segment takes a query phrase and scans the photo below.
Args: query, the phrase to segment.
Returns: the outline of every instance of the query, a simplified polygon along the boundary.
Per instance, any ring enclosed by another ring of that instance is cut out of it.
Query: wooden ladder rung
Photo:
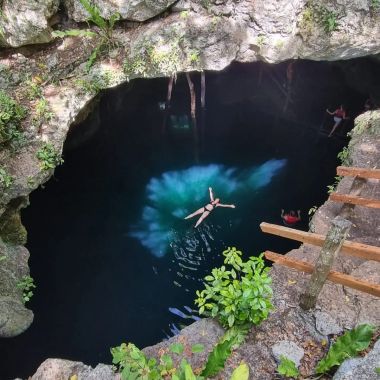
[[[342,194],[334,192],[330,194],[330,198],[332,201],[345,203],[363,206],[373,208],[380,208],[380,200],[370,199],[357,196],[351,195]]]
[[[374,169],[360,168],[354,167],[338,166],[337,169],[337,174],[341,176],[357,176],[362,178],[375,179],[380,179],[380,169]]]
[[[278,225],[263,222],[259,225],[263,232],[309,244],[321,247],[323,246],[325,239],[324,235],[317,234],[298,230]],[[368,260],[380,261],[380,247],[373,246],[355,242],[348,241],[344,241],[340,252],[346,255],[357,257]]]
[[[375,296],[380,297],[380,285],[375,284],[362,280],[360,280],[350,275],[348,275],[335,271],[330,271],[328,275],[327,279],[334,283],[349,287],[358,290]],[[265,251],[265,258],[278,264],[304,272],[308,273],[312,273],[314,269],[314,266],[306,262],[287,257],[270,251]]]

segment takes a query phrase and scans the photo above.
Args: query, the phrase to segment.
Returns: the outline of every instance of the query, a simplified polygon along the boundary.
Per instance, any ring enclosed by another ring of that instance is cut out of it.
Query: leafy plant
[[[308,211],[308,215],[311,217],[313,215],[314,215],[318,208],[317,206],[315,206],[311,207]]]
[[[130,380],[134,379],[149,380],[158,380],[170,378],[173,380],[199,380],[204,379],[199,376],[195,376],[193,370],[187,360],[182,358],[178,367],[174,366],[174,361],[169,353],[162,354],[158,362],[153,358],[148,359],[142,351],[138,349],[133,343],[126,344],[124,343],[117,347],[111,348],[111,353],[113,357],[112,361],[116,368],[121,374],[122,380]],[[180,355],[184,352],[184,346],[177,342],[169,347],[171,354]],[[197,353],[204,351],[203,345],[198,344],[191,347],[191,353]]]
[[[370,0],[370,5],[369,3],[370,10],[376,10],[380,9],[380,0]]]
[[[326,8],[324,8],[322,12],[322,17],[324,29],[326,33],[330,33],[338,28],[337,14],[335,12],[331,11]]]
[[[64,162],[60,155],[56,150],[53,145],[49,143],[45,143],[37,152],[37,157],[41,162],[41,169],[43,170],[47,170],[55,168],[56,166],[61,164]]]
[[[249,368],[247,364],[243,362],[233,371],[233,372],[230,380],[248,380],[249,378]]]
[[[335,366],[338,366],[346,359],[354,356],[368,347],[371,341],[373,335],[376,330],[376,327],[368,324],[362,324],[351,330],[346,332],[343,336],[339,337],[336,342],[332,345],[327,354],[318,364],[316,368],[316,373],[319,374],[325,373]]]
[[[4,168],[0,167],[0,187],[7,188],[9,188],[12,184],[14,179],[13,178],[10,174],[8,174],[6,170]]]
[[[338,153],[337,158],[341,161],[341,165],[345,166],[349,165],[350,161],[349,160],[350,151],[348,147],[344,147],[341,152]]]
[[[333,193],[336,189],[339,183],[343,177],[341,176],[335,176],[334,179],[334,183],[332,185],[328,185],[327,188],[328,189],[327,193],[329,194]]]
[[[20,132],[21,120],[25,119],[26,113],[26,109],[21,106],[4,92],[5,91],[0,90],[0,144],[10,141],[15,138],[22,132]]]
[[[232,339],[225,340],[215,346],[213,350],[210,354],[206,363],[205,367],[201,373],[201,377],[202,376],[206,378],[215,376],[224,368],[225,362],[231,354],[232,348],[235,342],[235,338],[230,338]]]
[[[29,276],[23,276],[21,280],[16,284],[17,287],[22,290],[23,294],[23,302],[25,303],[29,301],[33,295],[33,290],[31,290],[36,288],[33,278]]]
[[[53,31],[51,35],[52,35],[53,38],[63,38],[67,36],[76,37],[88,37],[90,38],[96,36],[96,33],[86,29],[70,29],[68,30],[61,31],[59,30]]]
[[[376,367],[378,368],[375,368],[375,373],[379,375],[380,375],[380,367]]]
[[[88,0],[79,0],[82,5],[85,9],[90,15],[90,20],[94,23],[99,27],[101,31],[100,36],[111,42],[112,39],[113,29],[116,21],[120,20],[120,14],[116,13],[112,15],[108,21],[102,17],[98,8]]]
[[[294,362],[283,355],[281,355],[280,358],[280,362],[277,368],[277,372],[282,375],[286,377],[296,378],[299,376],[299,372]]]
[[[197,298],[194,303],[199,307],[199,313],[204,315],[218,318],[222,325],[230,327],[247,323],[259,324],[268,317],[269,312],[272,308],[271,300],[272,294],[271,283],[271,279],[268,274],[269,268],[265,268],[262,254],[258,257],[250,257],[247,262],[243,262],[241,258],[242,252],[233,247],[222,252],[225,257],[224,263],[230,267],[229,271],[224,265],[220,268],[214,268],[211,274],[205,277],[206,282],[204,290],[196,292]]]

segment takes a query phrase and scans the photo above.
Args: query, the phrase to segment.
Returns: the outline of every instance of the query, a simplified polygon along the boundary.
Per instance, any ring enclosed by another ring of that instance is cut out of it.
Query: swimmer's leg
[[[336,122],[333,127],[329,135],[327,136],[330,137],[331,137],[337,127],[338,127],[341,122],[341,120],[340,120]]]
[[[204,211],[200,218],[198,220],[195,226],[195,228],[199,226],[200,224],[210,213],[209,211]]]
[[[188,219],[200,214],[202,214],[205,210],[205,208],[203,207],[201,208],[189,215],[184,218],[184,219]]]

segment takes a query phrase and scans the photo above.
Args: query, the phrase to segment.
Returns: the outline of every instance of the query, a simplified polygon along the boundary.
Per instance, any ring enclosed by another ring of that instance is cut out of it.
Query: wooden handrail
[[[326,236],[318,234],[302,231],[278,225],[261,222],[260,227],[263,232],[294,240],[297,241],[317,246],[322,247]],[[340,252],[346,255],[362,258],[368,260],[380,261],[380,247],[373,246],[355,242],[345,241]]]
[[[334,271],[330,271],[327,279],[334,283],[349,287],[357,290],[362,291],[375,296],[380,297],[380,285],[375,284],[362,280],[360,280],[352,276],[348,275],[338,272]],[[280,265],[286,266],[306,273],[313,273],[314,266],[306,262],[287,257],[270,251],[265,251],[265,258]]]
[[[337,202],[340,202],[348,204],[353,204],[371,208],[380,208],[380,200],[363,198],[358,196],[342,194],[334,192],[330,194],[330,200]]]
[[[337,169],[337,175],[344,176],[357,176],[363,178],[380,179],[380,169],[374,169],[360,168],[354,167],[338,166]]]

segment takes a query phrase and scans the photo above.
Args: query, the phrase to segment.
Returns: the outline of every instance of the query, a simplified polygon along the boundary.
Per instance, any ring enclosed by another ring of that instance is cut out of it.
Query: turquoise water
[[[260,65],[235,65],[223,73],[207,73],[206,109],[203,119],[199,111],[200,159],[196,160],[189,110],[189,97],[185,77],[179,76],[173,95],[172,106],[164,134],[162,126],[164,113],[158,106],[166,97],[166,80],[139,80],[106,93],[99,102],[99,127],[89,139],[79,144],[81,133],[96,124],[94,118],[74,128],[64,151],[65,163],[45,186],[31,195],[31,206],[23,211],[23,220],[29,232],[30,267],[38,288],[30,305],[35,314],[35,321],[27,332],[16,338],[0,342],[0,356],[6,359],[0,369],[0,379],[31,375],[42,361],[51,356],[83,361],[87,363],[110,362],[109,348],[129,340],[141,347],[158,342],[177,332],[181,325],[190,323],[197,318],[193,303],[195,289],[202,288],[202,279],[210,269],[221,264],[221,253],[227,246],[237,246],[248,257],[268,249],[283,253],[299,245],[293,242],[260,233],[259,222],[281,223],[280,210],[301,209],[303,218],[298,228],[307,229],[309,208],[326,200],[326,186],[334,181],[337,154],[346,142],[345,138],[328,139],[319,133],[324,124],[327,129],[332,121],[325,117],[325,108],[340,102],[347,89],[328,64],[299,63],[293,97],[287,111],[283,112],[284,94],[267,74],[258,82]],[[198,217],[184,221],[184,216],[209,203],[208,186],[223,203],[236,205],[236,209],[216,208],[197,230],[193,227]],[[348,101],[352,110],[361,106],[362,96],[351,91]],[[277,77],[286,69],[286,64],[270,68]],[[198,87],[199,74],[192,74]],[[343,128],[350,130],[349,122]]]

